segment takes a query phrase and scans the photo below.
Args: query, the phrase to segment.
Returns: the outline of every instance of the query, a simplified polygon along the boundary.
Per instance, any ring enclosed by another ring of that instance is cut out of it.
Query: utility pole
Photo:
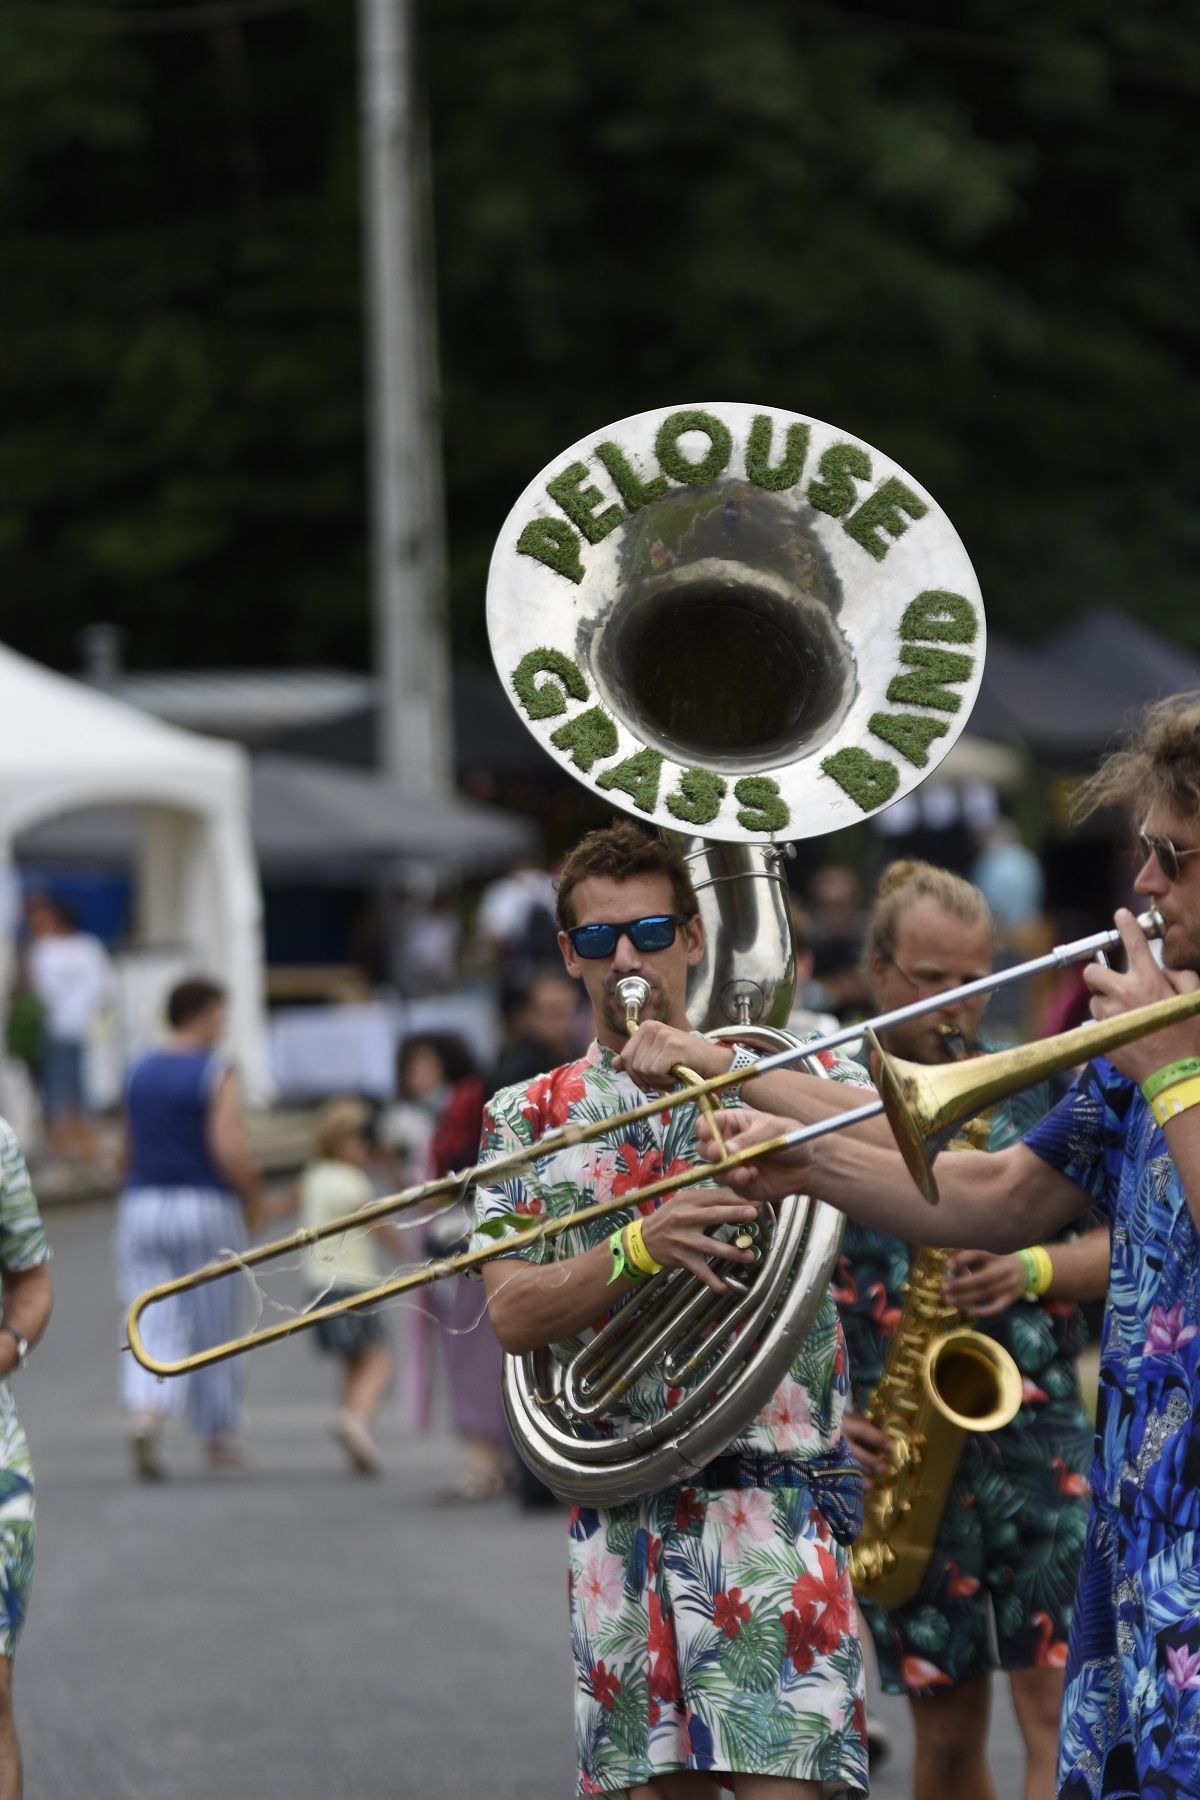
[[[431,245],[432,227],[426,144],[415,99],[411,0],[359,0],[365,267],[369,329],[367,364],[375,665],[379,682],[379,756],[388,777],[413,793],[449,795],[453,781],[451,694],[444,600],[443,510]]]

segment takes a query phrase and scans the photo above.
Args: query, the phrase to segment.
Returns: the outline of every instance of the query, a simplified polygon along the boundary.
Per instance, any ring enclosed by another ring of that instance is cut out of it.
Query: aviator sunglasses
[[[659,914],[619,923],[593,923],[567,928],[566,933],[579,957],[586,959],[600,959],[614,955],[621,934],[627,935],[636,950],[645,953],[664,950],[674,942],[678,926],[688,923],[685,915]]]
[[[1145,862],[1153,856],[1157,861],[1164,877],[1172,883],[1178,880],[1180,875],[1180,863],[1182,859],[1200,854],[1200,848],[1181,850],[1176,848],[1171,839],[1162,835],[1149,833],[1138,827],[1136,834],[1139,851]]]

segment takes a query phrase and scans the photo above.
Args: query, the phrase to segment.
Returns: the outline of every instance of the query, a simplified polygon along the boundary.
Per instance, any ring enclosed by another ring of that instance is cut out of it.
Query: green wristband
[[[1188,1058],[1168,1064],[1151,1074],[1142,1085],[1141,1091],[1145,1100],[1150,1103],[1167,1088],[1183,1080],[1200,1075],[1200,1058]]]
[[[608,1279],[607,1285],[611,1285],[623,1276],[639,1284],[651,1278],[650,1275],[638,1269],[628,1258],[625,1251],[624,1236],[625,1227],[619,1227],[610,1234],[608,1242],[613,1262],[613,1269]]]
[[[1031,1249],[1025,1248],[1018,1253],[1025,1269],[1025,1282],[1024,1292],[1027,1297],[1033,1288],[1038,1276],[1038,1267],[1037,1260]]]

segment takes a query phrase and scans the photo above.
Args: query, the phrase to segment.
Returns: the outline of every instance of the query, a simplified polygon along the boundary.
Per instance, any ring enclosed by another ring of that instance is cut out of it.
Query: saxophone
[[[1011,1422],[1022,1403],[1022,1379],[1012,1356],[992,1339],[972,1327],[961,1312],[944,1302],[942,1288],[951,1249],[922,1247],[912,1262],[900,1325],[865,1416],[892,1439],[888,1465],[865,1495],[863,1529],[851,1552],[851,1576],[856,1593],[892,1610],[915,1593],[928,1566],[967,1432],[992,1432]],[[987,1123],[977,1118],[947,1148],[986,1148]]]

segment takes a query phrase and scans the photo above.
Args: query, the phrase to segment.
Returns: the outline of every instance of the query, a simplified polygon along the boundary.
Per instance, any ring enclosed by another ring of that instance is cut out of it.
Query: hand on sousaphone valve
[[[758,1253],[752,1244],[741,1248],[736,1241],[725,1242],[709,1234],[724,1225],[740,1236],[756,1222],[760,1204],[722,1188],[696,1188],[669,1197],[643,1222],[642,1241],[652,1258],[664,1268],[685,1268],[717,1293],[726,1293],[726,1284],[708,1260],[713,1257],[750,1266],[758,1260]]]

